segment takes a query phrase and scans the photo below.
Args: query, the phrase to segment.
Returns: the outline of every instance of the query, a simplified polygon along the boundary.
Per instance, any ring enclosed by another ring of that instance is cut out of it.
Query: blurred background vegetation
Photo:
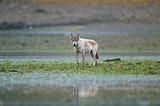
[[[142,50],[160,50],[160,12],[160,0],[0,0],[0,41],[0,50],[23,50],[29,49],[46,50],[53,49],[57,50],[62,49],[70,50],[72,47],[67,45],[70,45],[70,40],[68,36],[58,36],[61,35],[68,35],[71,33],[80,33],[83,37],[92,38],[102,45],[99,46],[101,50],[115,49],[117,50],[121,49]],[[40,36],[33,36],[38,35]],[[113,35],[115,36],[108,36]]]
[[[54,24],[59,23],[57,24],[76,23],[87,23],[85,24],[92,23],[97,23],[101,22],[102,23],[106,22],[123,21],[128,22],[132,21],[149,23],[150,22],[155,23],[160,22],[160,16],[159,12],[160,8],[159,4],[160,2],[159,0],[0,0],[0,14],[1,12],[0,22],[1,24],[5,22],[21,22],[21,24],[33,24],[31,25],[37,24],[35,25],[44,24]]]

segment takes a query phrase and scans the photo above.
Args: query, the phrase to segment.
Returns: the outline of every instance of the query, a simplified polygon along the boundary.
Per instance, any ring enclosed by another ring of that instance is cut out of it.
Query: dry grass
[[[0,19],[0,23],[7,22],[23,22],[27,24],[33,25],[35,26],[41,24],[58,24],[56,23],[64,24],[68,23],[66,24],[78,23],[77,25],[80,23],[96,23],[103,22],[101,23],[108,22],[123,21],[128,22],[132,21],[145,22],[150,22],[155,23],[160,22],[159,10],[160,6],[159,5],[160,1],[159,0],[91,0],[79,0],[73,1],[75,0],[1,0],[0,3],[0,11],[1,15]],[[132,4],[134,3],[136,5],[124,5],[127,4]],[[35,3],[33,3],[29,2],[31,1]],[[48,5],[43,5],[46,3]],[[153,2],[154,1],[154,3],[150,3]],[[118,4],[121,3],[120,5]],[[144,4],[147,3],[149,4]],[[55,5],[58,4],[60,5]],[[87,5],[82,5],[85,4]]]
[[[137,4],[152,3],[160,3],[160,1],[158,0],[1,0],[0,2],[10,3],[13,2],[28,3],[28,2],[47,4]]]
[[[72,45],[70,44],[70,40],[69,36],[60,36],[46,35],[28,36],[24,35],[18,36],[11,36],[8,35],[4,36],[0,36],[0,50],[59,50],[72,51],[73,49]],[[160,46],[160,37],[155,35],[151,36],[137,36],[139,35],[131,36],[128,35],[124,36],[116,36],[112,35],[114,36],[93,36],[92,39],[96,40],[97,41],[99,45],[99,49],[103,51],[108,50],[141,50],[139,51],[148,50],[159,51],[160,49],[159,44]],[[88,37],[87,36],[84,38],[91,38],[91,37],[92,36]]]
[[[110,3],[117,4],[130,4],[145,3],[150,3],[157,2],[155,3],[159,2],[158,3],[160,2],[159,0],[32,0],[32,2],[41,3],[48,3],[46,4],[50,3],[54,3],[55,5],[55,3],[62,4],[62,3],[67,4],[75,3],[82,4],[88,4],[92,3],[97,4],[112,4]]]

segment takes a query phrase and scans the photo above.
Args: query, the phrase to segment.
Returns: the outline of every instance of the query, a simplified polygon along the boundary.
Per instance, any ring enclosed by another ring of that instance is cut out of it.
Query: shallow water
[[[74,62],[75,60],[74,53],[70,52],[57,52],[53,51],[47,52],[28,52],[28,53],[24,51],[18,52],[10,51],[12,52],[4,52],[0,51],[0,62],[8,61],[15,62],[34,62],[47,61],[68,62]],[[158,52],[127,52],[119,51],[121,52],[113,51],[110,51],[106,52],[100,52],[100,56],[98,61],[101,62],[106,59],[111,59],[120,58],[122,60],[160,60],[160,53]],[[85,57],[86,60],[92,61],[92,60],[91,56],[87,54]],[[81,61],[81,57],[79,55],[79,61]]]
[[[109,105],[107,104],[114,105],[119,104],[124,105],[128,105],[132,104],[137,105],[149,105],[153,104],[155,105],[160,104],[160,76],[146,76],[140,75],[136,76],[132,75],[125,76],[119,75],[98,75],[80,74],[58,73],[53,71],[49,71],[45,72],[38,71],[36,72],[19,74],[14,72],[6,73],[1,72],[0,75],[0,103],[4,105],[61,105],[87,105],[91,105],[95,106],[100,105]]]
[[[81,74],[72,74],[68,71],[57,72],[56,70],[45,71],[41,71],[37,70],[38,71],[24,73],[10,72],[8,73],[0,72],[0,106],[8,106],[13,105],[20,106],[24,105],[28,106],[32,106],[38,105],[36,106],[44,105],[73,106],[86,106],[109,105],[160,105],[160,76],[156,75],[147,75],[149,76],[141,75],[115,75]],[[8,56],[0,56],[0,62],[4,62],[8,61],[22,63],[29,62],[47,62],[51,61],[64,62],[71,62],[75,61],[74,56],[67,54],[56,54],[49,56],[28,56],[24,55],[18,56],[20,55]],[[123,60],[160,60],[160,55],[144,54],[140,54],[134,55],[130,54],[126,55],[122,54],[102,54],[99,60],[100,63],[105,59],[120,58]],[[90,56],[86,56],[86,60],[92,60]]]

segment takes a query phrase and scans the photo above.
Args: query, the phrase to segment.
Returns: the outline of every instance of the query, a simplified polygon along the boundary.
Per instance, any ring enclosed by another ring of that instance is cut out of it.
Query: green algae
[[[83,73],[102,74],[131,74],[136,75],[140,74],[147,75],[153,75],[151,74],[157,75],[155,74],[160,75],[160,61],[152,60],[121,60],[123,61],[119,61],[103,62],[99,63],[97,67],[93,66],[90,62],[87,62],[85,66],[79,65],[78,67],[75,63],[71,62],[67,63],[59,62],[39,62],[15,63],[10,61],[6,61],[2,63],[0,63],[0,72],[21,72],[19,73],[38,71],[52,71],[68,73]]]

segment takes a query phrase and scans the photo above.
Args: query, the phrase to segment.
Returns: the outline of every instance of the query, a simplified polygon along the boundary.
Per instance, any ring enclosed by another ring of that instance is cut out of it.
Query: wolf
[[[93,64],[95,66],[99,65],[97,63],[97,59],[99,58],[98,49],[98,44],[96,43],[97,42],[91,39],[85,39],[80,37],[80,34],[70,34],[71,42],[74,48],[76,61],[76,62],[79,67],[78,57],[80,53],[82,57],[82,64],[84,67],[85,63],[85,55],[86,53],[90,53],[90,54],[94,61]]]

